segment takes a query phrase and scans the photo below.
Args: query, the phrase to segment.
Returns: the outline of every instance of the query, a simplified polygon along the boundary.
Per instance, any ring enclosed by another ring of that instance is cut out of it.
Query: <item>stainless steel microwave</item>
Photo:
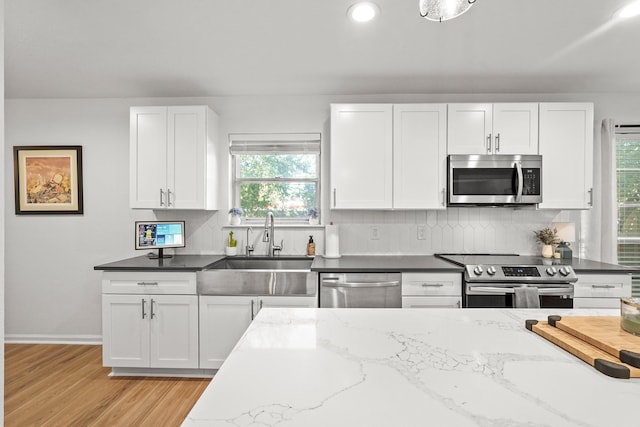
[[[448,155],[448,206],[493,206],[538,204],[542,202],[541,176],[542,172],[542,156],[538,155]]]

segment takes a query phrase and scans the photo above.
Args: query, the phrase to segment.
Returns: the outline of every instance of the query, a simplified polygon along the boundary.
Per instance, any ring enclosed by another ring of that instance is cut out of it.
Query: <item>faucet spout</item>
[[[275,220],[273,212],[269,211],[266,216],[265,221],[265,227],[263,239],[264,242],[268,242],[267,256],[272,257],[275,255],[275,251],[279,251],[283,248],[280,246],[274,245],[275,239],[274,240],[275,226]]]

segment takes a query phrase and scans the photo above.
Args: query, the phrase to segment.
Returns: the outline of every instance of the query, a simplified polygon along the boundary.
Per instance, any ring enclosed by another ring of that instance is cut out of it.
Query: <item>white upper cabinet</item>
[[[393,110],[393,207],[399,209],[444,209],[446,202],[445,190],[446,184],[446,129],[447,117],[446,104],[395,104]]]
[[[331,104],[331,207],[339,209],[444,209],[446,173],[446,104]]]
[[[593,178],[593,156],[594,112],[592,103],[540,103],[540,137],[539,144],[543,162],[542,203],[538,207],[544,209],[587,209],[592,206]]]
[[[215,141],[217,132],[217,115],[206,106],[184,106],[166,107],[132,107],[130,111],[130,204],[132,208],[167,209],[217,209],[217,201]]]
[[[331,104],[331,145],[330,150],[331,208],[344,209],[392,209],[392,181],[393,177],[392,164],[393,149],[392,104]]]
[[[483,103],[457,103],[448,105],[448,154],[538,154],[538,103],[499,103],[495,104]]]

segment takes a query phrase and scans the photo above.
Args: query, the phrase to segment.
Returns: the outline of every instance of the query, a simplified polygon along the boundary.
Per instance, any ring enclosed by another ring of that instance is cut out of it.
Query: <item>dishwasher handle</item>
[[[322,287],[337,288],[370,288],[393,287],[400,286],[400,281],[371,282],[354,282],[340,281],[337,279],[322,279]]]

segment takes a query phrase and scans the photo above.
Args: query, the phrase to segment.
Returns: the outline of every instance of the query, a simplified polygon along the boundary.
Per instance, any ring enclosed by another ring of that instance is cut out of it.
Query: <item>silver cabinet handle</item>
[[[615,288],[615,285],[606,284],[604,285],[599,285],[596,284],[592,285],[592,288],[603,289],[610,289]]]
[[[141,299],[142,318],[143,319],[145,319],[146,315],[145,308],[145,303],[146,303],[145,299]]]
[[[456,303],[457,308],[461,308],[461,303],[459,299]]]
[[[588,190],[589,196],[589,206],[593,206],[593,188],[591,188]]]
[[[164,206],[164,192],[162,188],[160,188],[160,206]]]
[[[167,189],[167,205],[168,207],[172,206],[171,197],[172,192],[171,191],[170,189]]]
[[[497,154],[500,150],[500,135],[498,132],[495,137],[495,150]]]
[[[490,133],[487,137],[487,153],[491,153],[491,145],[492,147],[491,140],[491,135]]]
[[[337,191],[335,187],[333,190],[333,206],[335,209],[337,201],[336,191]]]
[[[150,313],[150,317],[152,320],[155,316],[154,309],[154,304],[155,302],[153,298],[151,298],[150,303],[151,308]]]
[[[442,206],[446,206],[446,190],[444,187],[442,190]]]
[[[141,286],[145,286],[150,285],[157,286],[158,284],[158,282],[146,282],[142,281],[144,282],[137,282],[137,285]]]
[[[445,284],[439,283],[422,283],[421,287],[443,287],[444,285]]]
[[[261,299],[259,303],[259,308],[258,312],[259,311],[263,308],[263,300]]]
[[[252,298],[251,303],[251,319],[253,322],[254,318],[254,301]]]

